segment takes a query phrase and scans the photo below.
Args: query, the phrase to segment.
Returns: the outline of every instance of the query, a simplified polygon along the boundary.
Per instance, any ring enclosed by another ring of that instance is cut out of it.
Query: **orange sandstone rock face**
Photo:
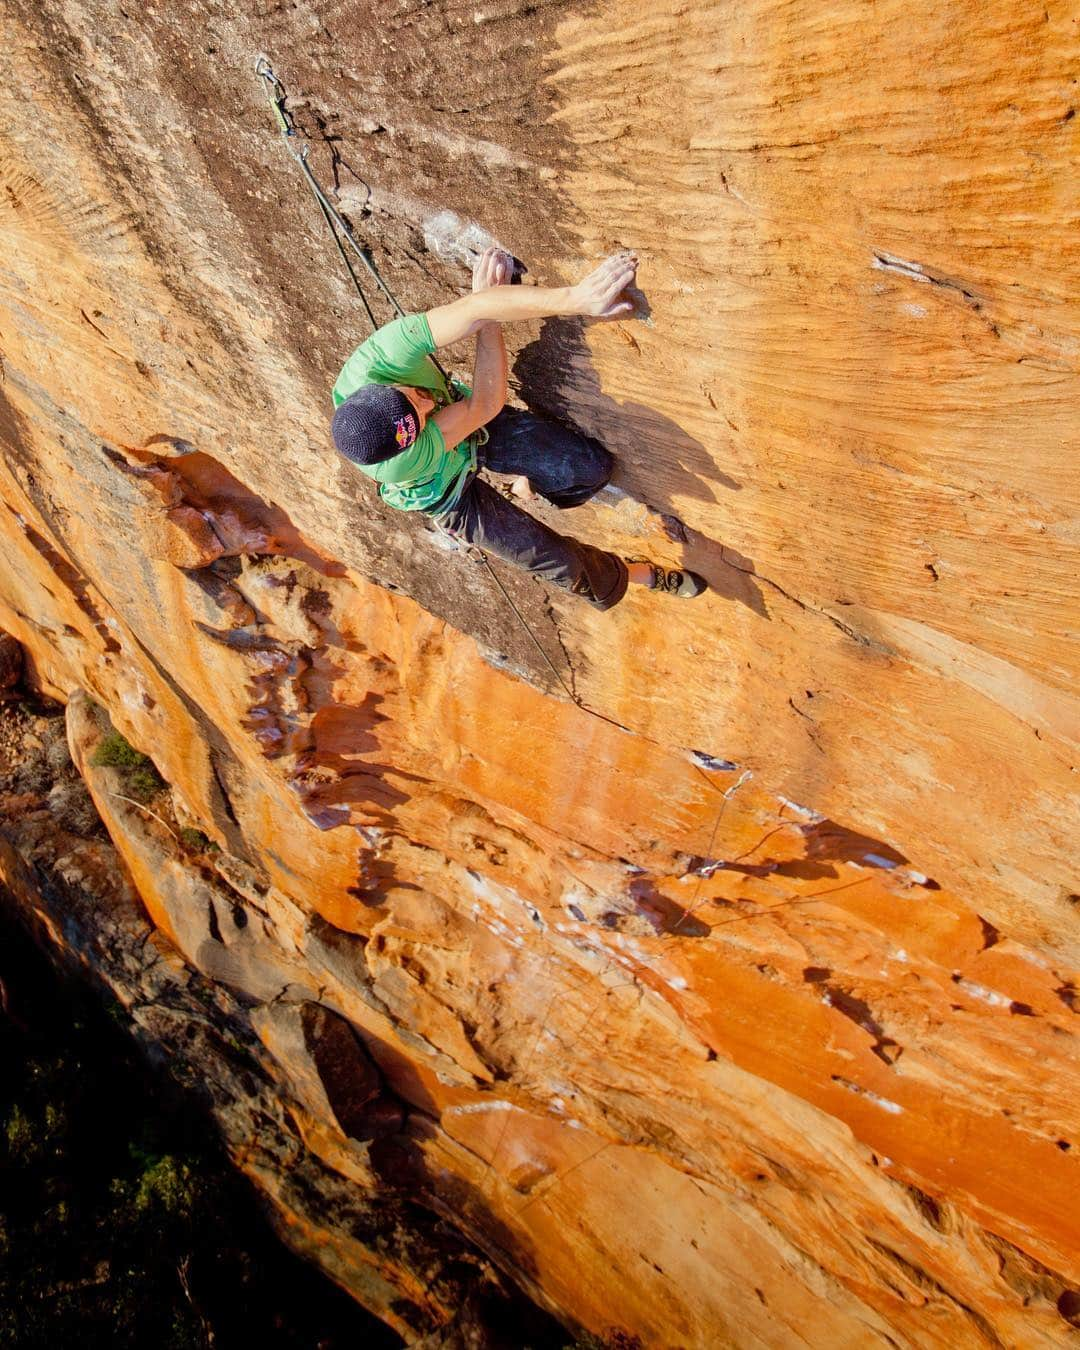
[[[1063,1344],[1080,1309],[1078,1161],[1075,649],[1077,309],[1065,282],[1076,260],[1074,83],[1067,12],[963,3],[936,25],[890,3],[794,13],[765,3],[656,14],[642,6],[360,13],[346,5],[243,18],[195,2],[131,19],[110,3],[60,2],[12,8],[3,75],[0,320],[3,337],[0,624],[24,644],[38,686],[69,700],[73,750],[161,942],[241,1002],[303,1152],[357,1194],[387,1187],[445,1218],[566,1324],[664,1346],[821,1344]],[[691,606],[634,592],[607,616],[499,572],[577,702],[567,698],[481,567],[435,547],[423,521],[387,512],[327,445],[327,386],[364,326],[248,72],[263,49],[298,95],[314,159],[410,308],[429,306],[465,277],[420,247],[426,221],[448,209],[491,230],[546,282],[616,244],[641,250],[642,320],[589,331],[556,321],[515,335],[517,393],[599,434],[619,456],[616,490],[554,523],[610,547],[689,563],[714,589]],[[415,1271],[298,1206],[275,1167],[235,1150],[303,1247],[410,1336],[453,1314]],[[88,756],[104,725],[85,690],[172,785],[165,825],[128,803]],[[169,818],[195,825],[220,846],[196,865],[169,834]]]

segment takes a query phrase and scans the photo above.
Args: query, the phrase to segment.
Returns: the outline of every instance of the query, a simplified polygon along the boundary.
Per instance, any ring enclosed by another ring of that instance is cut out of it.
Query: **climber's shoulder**
[[[432,387],[436,373],[428,358],[436,348],[425,313],[416,313],[402,316],[382,326],[354,350],[343,365],[333,389],[335,407],[362,386],[373,383],[410,384],[420,387]]]

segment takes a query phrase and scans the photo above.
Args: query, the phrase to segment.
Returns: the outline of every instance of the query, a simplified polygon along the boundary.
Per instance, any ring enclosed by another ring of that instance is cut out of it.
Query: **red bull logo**
[[[414,441],[416,437],[416,420],[412,415],[408,415],[395,420],[395,442],[401,450],[408,448]]]

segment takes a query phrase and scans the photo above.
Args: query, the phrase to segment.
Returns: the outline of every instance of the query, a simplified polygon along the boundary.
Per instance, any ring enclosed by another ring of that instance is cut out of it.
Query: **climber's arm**
[[[507,393],[507,356],[501,328],[497,323],[488,323],[478,333],[472,380],[472,393],[468,398],[457,401],[437,412],[433,419],[440,430],[447,446],[454,446],[495,417],[505,404]]]
[[[555,288],[508,285],[498,281],[463,298],[429,311],[427,316],[435,346],[441,348],[480,331],[485,324],[559,316],[581,315],[601,319],[623,318],[634,309],[631,301],[619,298],[626,287],[632,284],[636,275],[637,259],[633,253],[621,253],[608,259],[574,286]],[[509,274],[508,264],[497,264],[499,272]]]

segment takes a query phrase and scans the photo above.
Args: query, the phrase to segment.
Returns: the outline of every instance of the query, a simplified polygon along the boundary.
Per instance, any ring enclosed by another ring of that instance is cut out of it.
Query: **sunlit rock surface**
[[[1,626],[21,641],[37,685],[71,702],[73,747],[163,950],[218,985],[242,1012],[316,1175],[361,1195],[390,1186],[453,1225],[566,1324],[655,1346],[1064,1344],[1080,1316],[1077,795],[1078,363],[1075,20],[1068,8],[961,2],[934,16],[895,4],[542,7],[170,6],[7,1],[0,77]],[[585,260],[625,245],[641,252],[639,318],[600,329],[560,320],[513,330],[515,396],[601,436],[620,459],[613,490],[553,523],[598,543],[696,567],[714,588],[693,605],[634,592],[606,616],[500,569],[546,660],[480,565],[437,548],[423,521],[388,512],[328,445],[328,387],[366,321],[251,72],[262,51],[289,86],[315,164],[408,308],[425,308],[466,285],[446,222],[492,233],[545,282],[573,279]],[[378,1264],[363,1236],[322,1241],[317,1229],[295,1239],[380,1312],[422,1299],[423,1271]],[[168,820],[124,802],[88,753],[107,725],[81,689],[169,780]],[[167,821],[198,827],[220,847],[193,866]],[[283,1176],[262,1165],[247,1169],[283,1209]],[[452,1313],[431,1298],[408,1336]]]

